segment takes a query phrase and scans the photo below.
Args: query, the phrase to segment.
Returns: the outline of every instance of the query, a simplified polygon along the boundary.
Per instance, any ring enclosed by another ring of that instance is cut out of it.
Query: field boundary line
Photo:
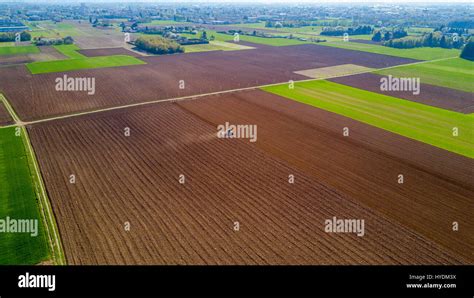
[[[95,110],[76,113],[59,116],[30,121],[24,121],[18,120],[17,126],[29,125],[64,119],[75,117],[103,112],[123,109],[154,104],[159,103],[197,99],[202,97],[225,94],[242,91],[246,91],[260,89],[266,87],[276,86],[288,83],[289,81],[281,82],[262,85],[239,88],[205,93],[186,96],[155,100],[117,106],[107,108],[103,108]],[[294,80],[294,82],[307,82],[312,81],[325,80],[334,78],[367,73],[372,73],[383,70],[391,69],[399,67],[409,66],[433,62],[441,61],[458,58],[459,57],[449,57],[447,58],[443,58],[432,60],[427,60],[381,68],[377,68],[346,74],[330,76],[322,78],[312,78],[300,80]]]
[[[34,171],[36,175],[33,180],[35,186],[35,190],[38,194],[38,204],[44,219],[44,225],[49,239],[53,262],[57,265],[66,265],[66,261],[60,238],[56,221],[52,209],[39,168],[35,154],[30,141],[28,133],[24,125],[22,128],[22,136],[25,148],[28,152],[29,158],[34,167]],[[39,187],[40,193],[37,192]]]
[[[38,205],[41,215],[42,213],[45,228],[50,246],[51,256],[54,263],[58,265],[65,265],[66,262],[59,235],[58,229],[56,223],[45,187],[33,148],[29,139],[28,133],[22,122],[4,95],[0,93],[0,101],[3,103],[10,115],[16,123],[16,125],[9,125],[4,127],[12,127],[14,126],[21,127],[21,135],[24,147],[29,161],[28,164],[32,181],[34,185],[35,191],[38,197]],[[34,169],[30,169],[30,164],[33,164]],[[38,187],[40,191],[38,193]]]

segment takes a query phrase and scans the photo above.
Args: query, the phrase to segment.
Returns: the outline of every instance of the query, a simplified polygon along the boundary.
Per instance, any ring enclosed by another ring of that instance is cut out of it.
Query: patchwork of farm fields
[[[381,78],[389,78],[385,76],[374,73],[362,73],[364,74],[359,74],[334,78],[328,79],[330,81],[377,93],[408,100],[448,110],[469,114],[474,113],[474,99],[472,93],[444,87],[427,84],[425,84],[423,79],[420,79],[420,91],[417,95],[412,92],[400,91],[382,91],[380,87]],[[411,73],[412,76],[404,76],[404,78],[411,77],[416,77],[417,73]],[[386,74],[390,75],[391,73],[388,69]]]
[[[262,89],[315,107],[324,109],[404,136],[430,144],[474,159],[474,118],[469,115],[450,111],[367,91],[327,81],[310,81],[308,82],[295,83],[294,89],[289,88],[288,84],[266,87]]]
[[[261,91],[251,91],[187,101],[105,112],[32,125],[28,130],[37,153],[59,225],[68,262],[72,264],[453,264],[474,262],[472,224],[468,218],[472,210],[467,200],[473,193],[471,184],[465,180],[468,173],[468,159],[408,140],[410,154],[393,155],[382,153],[376,143],[395,143],[397,138],[380,130],[366,142],[355,139],[345,140],[337,133],[329,131],[328,118],[314,118],[310,123],[300,117],[262,106],[283,107],[290,104],[289,109],[312,113],[314,109]],[[335,215],[365,219],[367,228],[364,237],[325,233],[323,222]],[[227,121],[238,123],[255,123],[258,127],[258,141],[254,144],[245,140],[216,138],[216,125]],[[443,165],[454,165],[455,178],[446,179],[431,163],[415,164],[410,160],[414,153],[422,155],[426,152],[424,148]],[[452,216],[462,221],[467,230],[457,234],[451,233],[448,222]],[[400,170],[406,175],[407,184],[401,187],[395,180]],[[433,212],[420,219],[420,209],[429,205]],[[353,130],[355,135],[372,128],[358,124]],[[76,184],[68,183],[72,172],[76,178]],[[288,183],[289,174],[296,176],[294,184]],[[234,231],[235,222],[240,222],[240,231]],[[294,154],[308,149],[312,154]],[[130,129],[129,137],[123,133],[126,127]],[[123,229],[128,222],[132,230]],[[449,199],[451,208],[443,204]],[[327,162],[330,167],[318,167]],[[180,175],[186,179],[180,184]]]
[[[57,36],[73,35],[77,44],[44,47],[0,46],[0,92],[6,96],[0,104],[0,127],[0,144],[0,220],[6,216],[40,220],[38,237],[0,233],[0,264],[68,263],[73,264],[312,264],[474,264],[474,113],[472,62],[456,58],[460,51],[436,48],[396,49],[374,44],[364,35],[359,42],[338,42],[335,38],[321,44],[285,38],[263,38],[241,34],[239,43],[232,42],[233,36],[219,33],[214,25],[206,25],[207,35],[216,38],[208,44],[185,47],[188,54],[158,56],[139,53],[126,44],[116,20],[112,28],[97,29],[86,23],[71,21],[61,23],[34,22],[33,35]],[[421,94],[394,91],[381,92],[381,76],[421,78]],[[325,232],[325,221],[335,217],[365,220],[364,234]],[[255,143],[247,138],[222,138],[216,128],[227,123],[255,126]],[[94,78],[94,92],[56,90],[57,78]],[[313,26],[301,33],[299,28],[285,30],[300,37],[318,36],[322,26]],[[153,21],[150,25],[176,24],[171,21]],[[453,222],[462,228],[453,232]]]
[[[415,62],[415,60],[333,48],[316,45],[301,45],[286,47],[271,47],[259,48],[242,51],[217,51],[179,55],[140,57],[139,61],[145,61],[143,65],[74,71],[67,73],[70,77],[95,77],[95,95],[89,95],[85,92],[58,92],[55,88],[55,81],[62,73],[53,73],[33,75],[23,66],[0,69],[0,90],[9,100],[23,121],[33,120],[72,113],[129,104],[240,88],[307,79],[307,77],[294,73],[294,71],[346,64],[355,64],[371,68],[379,68]],[[40,63],[34,68],[43,73],[56,63],[68,68],[81,58],[67,61],[50,62],[45,69]],[[180,89],[180,80],[185,83],[184,89]],[[18,85],[19,81],[24,82],[28,86]]]

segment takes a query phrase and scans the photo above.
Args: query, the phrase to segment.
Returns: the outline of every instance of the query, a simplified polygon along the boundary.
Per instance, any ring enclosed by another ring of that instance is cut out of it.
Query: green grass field
[[[134,57],[125,55],[115,55],[113,56],[105,56],[77,59],[46,61],[34,62],[26,64],[27,68],[29,69],[32,74],[38,74],[47,73],[68,71],[84,69],[90,69],[112,67],[135,65],[144,64],[146,63]]]
[[[422,35],[424,33],[428,33],[433,32],[434,28],[418,27],[409,27],[409,28],[405,30],[407,31],[408,35]]]
[[[37,264],[50,258],[49,248],[43,225],[43,221],[38,208],[37,198],[32,176],[33,166],[26,153],[22,137],[15,136],[15,127],[0,129],[0,219],[5,220],[6,216],[12,219],[38,219],[38,235],[32,238],[30,234],[20,233],[0,233],[0,264]]]
[[[0,47],[11,47],[15,46],[15,43],[13,42],[0,42]]]
[[[37,21],[33,22],[26,23],[33,30],[29,33],[32,35],[32,38],[39,37],[52,38],[56,38],[70,36],[81,36],[85,33],[72,24],[64,23],[61,22],[55,23],[52,21]]]
[[[256,29],[256,30],[261,29],[273,30],[288,33],[299,33],[318,34],[322,31],[322,26],[306,26],[293,28],[291,27],[273,28],[269,27],[265,27],[265,22],[261,22],[259,23],[234,24],[230,25],[231,26],[239,28],[243,28]]]
[[[235,24],[229,25],[229,26],[245,28],[265,29],[265,22],[260,22],[256,23],[249,23]]]
[[[459,56],[460,51],[456,49],[432,48],[427,47],[408,49],[399,49],[378,45],[367,44],[352,42],[332,42],[320,43],[320,45],[330,46],[340,48],[374,53],[387,55],[420,60],[430,60],[446,58]]]
[[[268,38],[252,36],[244,35],[240,35],[240,41],[245,41],[253,43],[274,46],[285,46],[292,45],[307,44],[311,42],[306,42],[293,39],[281,38]],[[209,37],[214,36],[216,41],[233,41],[234,36],[226,34],[218,33],[212,30],[206,30],[207,36]]]
[[[39,49],[35,46],[6,46],[4,47],[0,47],[0,55],[12,55],[25,54],[29,54],[40,53]]]
[[[66,56],[72,59],[76,59],[85,58],[87,57],[83,55],[76,51],[81,49],[77,46],[78,45],[72,44],[68,45],[56,45],[53,47]]]
[[[474,115],[467,115],[379,94],[370,92],[323,80],[295,83],[295,89],[290,89],[287,84],[265,87],[263,90],[306,104],[345,116],[398,134],[413,139],[469,157],[474,159]],[[458,127],[459,136],[453,136],[453,127]]]
[[[183,25],[187,24],[191,24],[193,23],[185,22],[180,22],[172,20],[154,20],[150,22],[143,23],[140,25],[147,26],[159,26],[174,25],[178,25],[182,24]]]
[[[424,83],[446,87],[468,92],[474,92],[474,62],[459,58],[455,58],[446,60],[430,62],[421,64],[402,66],[375,72],[384,75],[391,75],[397,77],[419,77],[421,82]]]

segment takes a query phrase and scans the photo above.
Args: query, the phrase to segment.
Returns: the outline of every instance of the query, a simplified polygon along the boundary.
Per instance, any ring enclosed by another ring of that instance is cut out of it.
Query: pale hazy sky
[[[368,3],[372,4],[377,3],[395,3],[393,4],[401,3],[405,4],[410,3],[463,3],[472,4],[473,0],[0,0],[0,3],[6,2],[41,3],[62,3],[66,4],[87,2],[92,3],[115,3],[113,2],[140,3],[191,3],[189,2],[198,3],[287,3],[291,4],[300,3],[312,3],[316,4],[323,3]]]

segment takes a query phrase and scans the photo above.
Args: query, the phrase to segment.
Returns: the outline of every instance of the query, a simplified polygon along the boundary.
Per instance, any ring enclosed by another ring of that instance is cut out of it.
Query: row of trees
[[[74,42],[73,38],[70,36],[66,36],[68,37],[60,38],[52,38],[54,39],[46,38],[41,38],[35,41],[35,45],[40,46],[60,45],[65,44],[73,44]]]
[[[387,31],[383,32],[380,30],[374,33],[373,38],[372,36],[372,41],[379,42],[384,41],[388,41],[393,39],[402,38],[408,36],[408,33],[403,29],[396,29],[392,31]]]
[[[16,40],[16,33],[14,32],[6,32],[4,33],[0,33],[0,42],[12,42]],[[31,40],[31,34],[26,31],[24,31],[20,33],[20,41],[27,41]]]
[[[371,34],[373,31],[373,27],[366,25],[368,26],[359,26],[355,28],[350,27],[346,29],[342,27],[337,27],[333,28],[331,27],[327,27],[323,28],[323,31],[319,34],[329,36],[342,36],[346,33],[350,35],[360,35]]]
[[[396,48],[405,48],[428,47],[455,48],[459,49],[466,43],[466,39],[463,37],[454,35],[452,36],[448,36],[438,32],[426,34],[422,36],[416,37],[406,37],[398,39],[392,39],[383,43],[383,45]]]
[[[135,46],[139,49],[155,54],[167,54],[180,53],[184,52],[184,48],[182,47],[175,41],[158,36],[139,36],[135,42]]]

